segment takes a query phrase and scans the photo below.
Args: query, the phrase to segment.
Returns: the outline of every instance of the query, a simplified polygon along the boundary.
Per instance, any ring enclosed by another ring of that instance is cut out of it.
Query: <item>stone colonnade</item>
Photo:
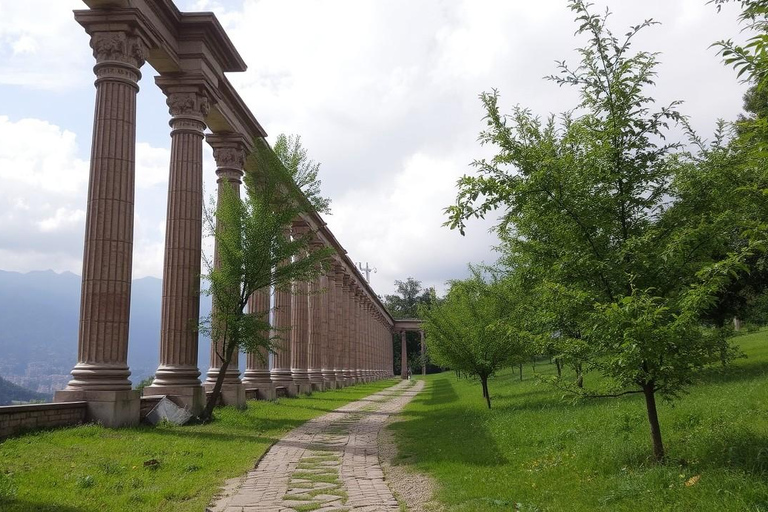
[[[90,9],[75,11],[75,19],[86,29],[96,62],[94,67],[96,96],[88,191],[77,364],[67,388],[56,393],[56,401],[87,400],[89,418],[113,427],[139,422],[139,392],[131,389],[127,359],[132,267],[135,173],[136,105],[142,66],[147,61],[160,73],[154,80],[168,100],[171,147],[159,343],[159,363],[153,384],[143,390],[145,395],[172,395],[196,413],[203,408],[206,388],[212,387],[222,365],[214,349],[204,383],[197,365],[203,198],[203,147],[205,141],[213,148],[219,190],[228,185],[239,193],[246,159],[254,141],[267,135],[223,73],[244,71],[246,66],[213,13],[181,13],[171,0],[83,0]],[[392,376],[392,319],[318,214],[310,214],[289,226],[293,233],[314,231],[317,244],[335,248],[336,255],[330,272],[311,283],[295,283],[290,290],[261,290],[249,298],[250,311],[268,311],[273,295],[272,316],[276,331],[290,327],[290,336],[274,354],[248,353],[242,379],[236,360],[228,368],[223,391],[224,402],[242,406],[247,393],[264,398],[331,388]]]
[[[425,350],[424,332],[422,328],[422,321],[418,319],[399,319],[394,321],[393,331],[400,334],[401,358],[401,379],[408,379],[408,368],[407,363],[408,359],[407,342],[407,331],[418,331],[420,334],[420,353],[422,362],[421,369],[422,375],[426,375]]]

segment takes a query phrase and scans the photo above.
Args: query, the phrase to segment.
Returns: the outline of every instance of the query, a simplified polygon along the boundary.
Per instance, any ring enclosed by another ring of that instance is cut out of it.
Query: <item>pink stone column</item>
[[[291,288],[283,287],[275,290],[273,325],[273,336],[279,337],[273,356],[273,366],[271,370],[271,378],[274,386],[284,388],[287,394],[296,395],[296,389],[291,374],[291,335],[290,331],[292,316],[291,310],[292,304]],[[290,228],[286,227],[285,236],[290,236]]]
[[[350,345],[352,338],[352,332],[351,319],[352,321],[351,292],[352,280],[349,274],[345,273],[343,277],[342,312],[341,320],[342,340],[342,364],[344,380],[346,385],[354,384],[351,369]]]
[[[88,400],[88,417],[108,426],[132,425],[139,422],[139,394],[131,390],[127,359],[132,269],[135,174],[136,97],[148,43],[138,32],[117,24],[103,26],[115,31],[96,31],[85,25],[91,37],[90,44],[97,62],[94,67],[96,94],[85,230],[78,345],[78,361],[71,372],[73,377],[65,390],[56,393],[56,401]]]
[[[234,133],[207,134],[206,139],[213,150],[213,154],[216,166],[218,202],[222,201],[225,187],[230,187],[239,199],[247,148],[245,136]],[[226,405],[233,405],[240,408],[245,407],[245,392],[240,379],[239,360],[239,350],[235,350],[227,368],[221,392],[222,400]],[[207,391],[213,390],[224,360],[218,354],[224,350],[219,347],[221,341],[212,339],[210,350],[210,365],[204,386]],[[214,238],[214,265],[217,269],[220,265],[219,244],[218,239]],[[215,322],[216,310],[212,314]]]
[[[406,332],[404,329],[401,333],[401,379],[407,379],[407,353]]]
[[[353,382],[360,383],[359,349],[360,335],[359,322],[359,291],[357,282],[354,283],[350,291],[350,309],[351,313],[350,324],[350,331],[351,335],[350,346],[350,371]]]
[[[425,348],[424,331],[420,329],[420,347],[422,363],[422,375],[425,376],[426,374]]]
[[[199,380],[200,373],[197,367],[201,261],[203,192],[202,145],[205,126],[204,119],[209,109],[209,97],[203,84],[187,84],[178,79],[160,76],[155,81],[166,95],[171,117],[171,154],[167,212],[161,314],[160,362],[153,384],[144,389],[144,395],[164,394],[177,396],[193,413],[198,413],[204,406],[204,392]]]
[[[369,354],[370,350],[369,343],[369,320],[368,299],[364,294],[363,299],[361,316],[363,328],[362,343],[363,353],[362,362],[362,373],[364,382],[370,382],[370,373]]]
[[[321,282],[323,288],[321,291],[323,297],[320,304],[321,310],[320,315],[321,345],[321,374],[325,389],[334,389],[336,386],[336,380],[334,370],[334,332],[333,307],[334,309],[333,294],[334,287],[333,278],[333,272],[331,269],[323,278]]]
[[[333,316],[334,328],[332,329],[333,335],[333,341],[334,375],[338,386],[343,386],[347,384],[343,370],[344,366],[344,356],[345,352],[344,343],[344,335],[345,329],[343,309],[344,309],[344,273],[341,265],[335,264],[333,268],[334,276],[333,285],[334,283],[333,298],[334,307],[333,310]]]
[[[256,397],[260,399],[270,400],[275,398],[274,391],[271,380],[269,365],[269,354],[265,348],[261,348],[255,352],[246,354],[246,369],[243,376],[242,383],[248,396],[249,390],[256,390]],[[269,289],[262,289],[253,293],[249,299],[248,304],[248,312],[252,314],[257,314],[264,319],[268,320],[270,305],[270,296]]]
[[[322,371],[323,366],[324,346],[326,342],[326,333],[327,325],[323,326],[323,317],[324,303],[328,296],[324,293],[325,283],[325,278],[320,276],[310,283],[309,306],[310,328],[308,350],[308,369],[309,379],[313,389],[324,390],[324,381]]]
[[[308,282],[293,281],[291,288],[292,294],[291,301],[291,330],[290,334],[291,346],[291,374],[293,382],[297,387],[299,393],[311,392],[308,369],[309,317],[309,309]],[[304,222],[295,221],[292,227],[293,238],[301,238],[307,235],[309,228]],[[306,256],[302,254],[296,257],[301,259]]]

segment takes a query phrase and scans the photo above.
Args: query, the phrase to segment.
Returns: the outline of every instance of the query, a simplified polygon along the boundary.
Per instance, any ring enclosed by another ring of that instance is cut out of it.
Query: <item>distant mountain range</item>
[[[16,402],[26,402],[36,400],[50,400],[50,395],[35,392],[12,383],[0,377],[0,406],[5,405],[10,405]]]
[[[26,273],[0,271],[0,376],[14,384],[51,396],[56,389],[62,389],[70,378],[69,373],[77,360],[77,344],[81,277],[69,272],[37,271]],[[158,364],[162,281],[151,276],[133,281],[131,303],[128,363],[132,373],[130,379],[135,384],[154,374]],[[208,367],[210,341],[201,337],[199,351],[199,366],[204,374]],[[210,297],[202,296],[201,301],[201,315],[207,315],[210,310]]]

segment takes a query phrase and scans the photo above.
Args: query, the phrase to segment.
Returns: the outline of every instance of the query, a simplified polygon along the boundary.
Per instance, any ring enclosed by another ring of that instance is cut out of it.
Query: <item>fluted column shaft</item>
[[[243,137],[237,134],[226,135],[212,134],[207,137],[208,141],[212,148],[217,167],[217,205],[222,202],[227,186],[234,192],[235,197],[240,198],[240,191],[246,154]],[[223,351],[222,340],[211,339],[210,364],[205,384],[207,388],[212,388],[215,384],[224,361],[220,355]],[[224,379],[224,385],[241,385],[239,365],[239,349],[236,349],[228,365]],[[214,240],[214,268],[220,268],[220,252],[218,236]],[[216,299],[214,296],[214,310],[211,314],[215,323],[217,312],[215,308]],[[217,218],[217,230],[225,229]]]
[[[355,382],[360,382],[359,349],[360,338],[359,313],[359,290],[356,283],[350,293],[351,320],[350,325],[352,337],[350,347],[350,365],[351,375]]]
[[[351,371],[351,353],[350,346],[352,338],[351,320],[352,322],[351,291],[352,282],[349,274],[344,274],[343,278],[342,315],[342,325],[341,323],[343,348],[342,351],[342,363],[344,379],[346,383],[350,384],[352,376]]]
[[[259,387],[259,385],[268,384],[271,382],[268,360],[268,351],[263,347],[254,352],[246,354],[246,369],[243,376],[242,383],[247,387]],[[264,289],[254,292],[250,297],[248,303],[248,312],[252,314],[258,314],[261,318],[266,320],[268,318],[270,305],[270,296],[269,289]]]
[[[322,373],[324,351],[325,337],[327,326],[323,324],[323,317],[324,303],[328,296],[323,292],[325,287],[325,278],[320,276],[310,283],[309,306],[309,324],[310,328],[308,350],[308,370],[310,382],[320,384],[324,381]]]
[[[321,279],[322,293],[322,299],[320,302],[320,319],[321,373],[323,381],[329,384],[335,382],[335,378],[333,358],[333,320],[332,316],[333,304],[333,284],[330,272]]]
[[[343,310],[344,306],[343,297],[344,275],[340,266],[334,265],[334,285],[333,298],[334,302],[333,315],[334,328],[332,329],[333,335],[333,346],[334,372],[335,378],[338,383],[344,384],[344,375],[343,371],[344,365],[344,331],[345,331]]]
[[[94,68],[96,93],[85,230],[77,363],[72,370],[73,379],[68,383],[67,390],[99,390],[122,391],[131,389],[127,361],[132,265],[135,177],[136,97],[141,76],[139,69],[144,64],[146,45],[141,38],[122,31],[92,33],[90,43],[97,62]]]
[[[176,85],[160,76],[156,81],[166,95],[171,118],[171,156],[167,211],[161,315],[161,332],[160,365],[157,370],[153,386],[171,386],[200,387],[199,372],[197,365],[201,259],[202,221],[203,198],[202,193],[202,143],[205,126],[204,118],[209,108],[209,99],[200,86]]]
[[[273,367],[271,371],[271,376],[273,383],[288,384],[292,383],[291,372],[291,341],[290,337],[292,296],[290,289],[280,288],[275,290],[273,325],[273,336],[279,336],[280,340],[273,356]],[[290,236],[290,227],[285,230],[285,236]]]
[[[420,350],[422,362],[422,375],[426,375],[426,369],[425,350],[425,346],[424,331],[420,329]]]
[[[401,331],[401,379],[407,379],[407,352],[406,331]]]
[[[308,283],[301,281],[293,281],[291,288],[291,331],[290,335],[291,345],[291,373],[293,382],[298,385],[309,385],[308,364],[309,320],[309,308]],[[294,222],[293,227],[293,233],[295,238],[305,237],[309,228],[303,223]],[[296,257],[302,259],[305,255],[301,254]]]

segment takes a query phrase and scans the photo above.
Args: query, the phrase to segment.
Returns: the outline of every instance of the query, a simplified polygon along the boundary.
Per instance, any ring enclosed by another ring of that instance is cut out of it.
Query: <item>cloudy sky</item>
[[[379,269],[370,279],[378,294],[392,293],[392,281],[412,276],[440,290],[447,279],[465,276],[467,262],[494,261],[494,236],[487,232],[493,221],[471,223],[466,238],[443,227],[443,208],[454,202],[456,181],[474,159],[489,154],[475,142],[483,124],[478,94],[497,87],[506,108],[519,103],[542,115],[574,107],[576,95],[541,78],[555,71],[554,60],[577,61],[573,50],[585,41],[573,36],[576,26],[564,0],[176,0],[181,10],[213,10],[250,67],[247,72],[229,76],[272,140],[279,132],[300,134],[312,158],[322,163],[323,192],[334,201],[327,223],[353,259]],[[78,0],[0,0],[0,270],[24,271],[49,269],[80,273],[94,94],[90,40],[70,12],[85,6]],[[644,31],[635,47],[662,53],[655,96],[661,103],[681,98],[694,127],[704,136],[712,132],[716,118],[733,119],[740,110],[742,87],[709,46],[718,39],[740,36],[733,5],[719,14],[704,0],[600,0],[594,9],[613,8],[612,25],[617,34],[649,17],[663,23]],[[153,81],[154,69],[145,64],[138,102],[137,173],[134,277],[161,276],[170,142],[167,107]],[[214,165],[206,146],[206,195],[214,192]]]

